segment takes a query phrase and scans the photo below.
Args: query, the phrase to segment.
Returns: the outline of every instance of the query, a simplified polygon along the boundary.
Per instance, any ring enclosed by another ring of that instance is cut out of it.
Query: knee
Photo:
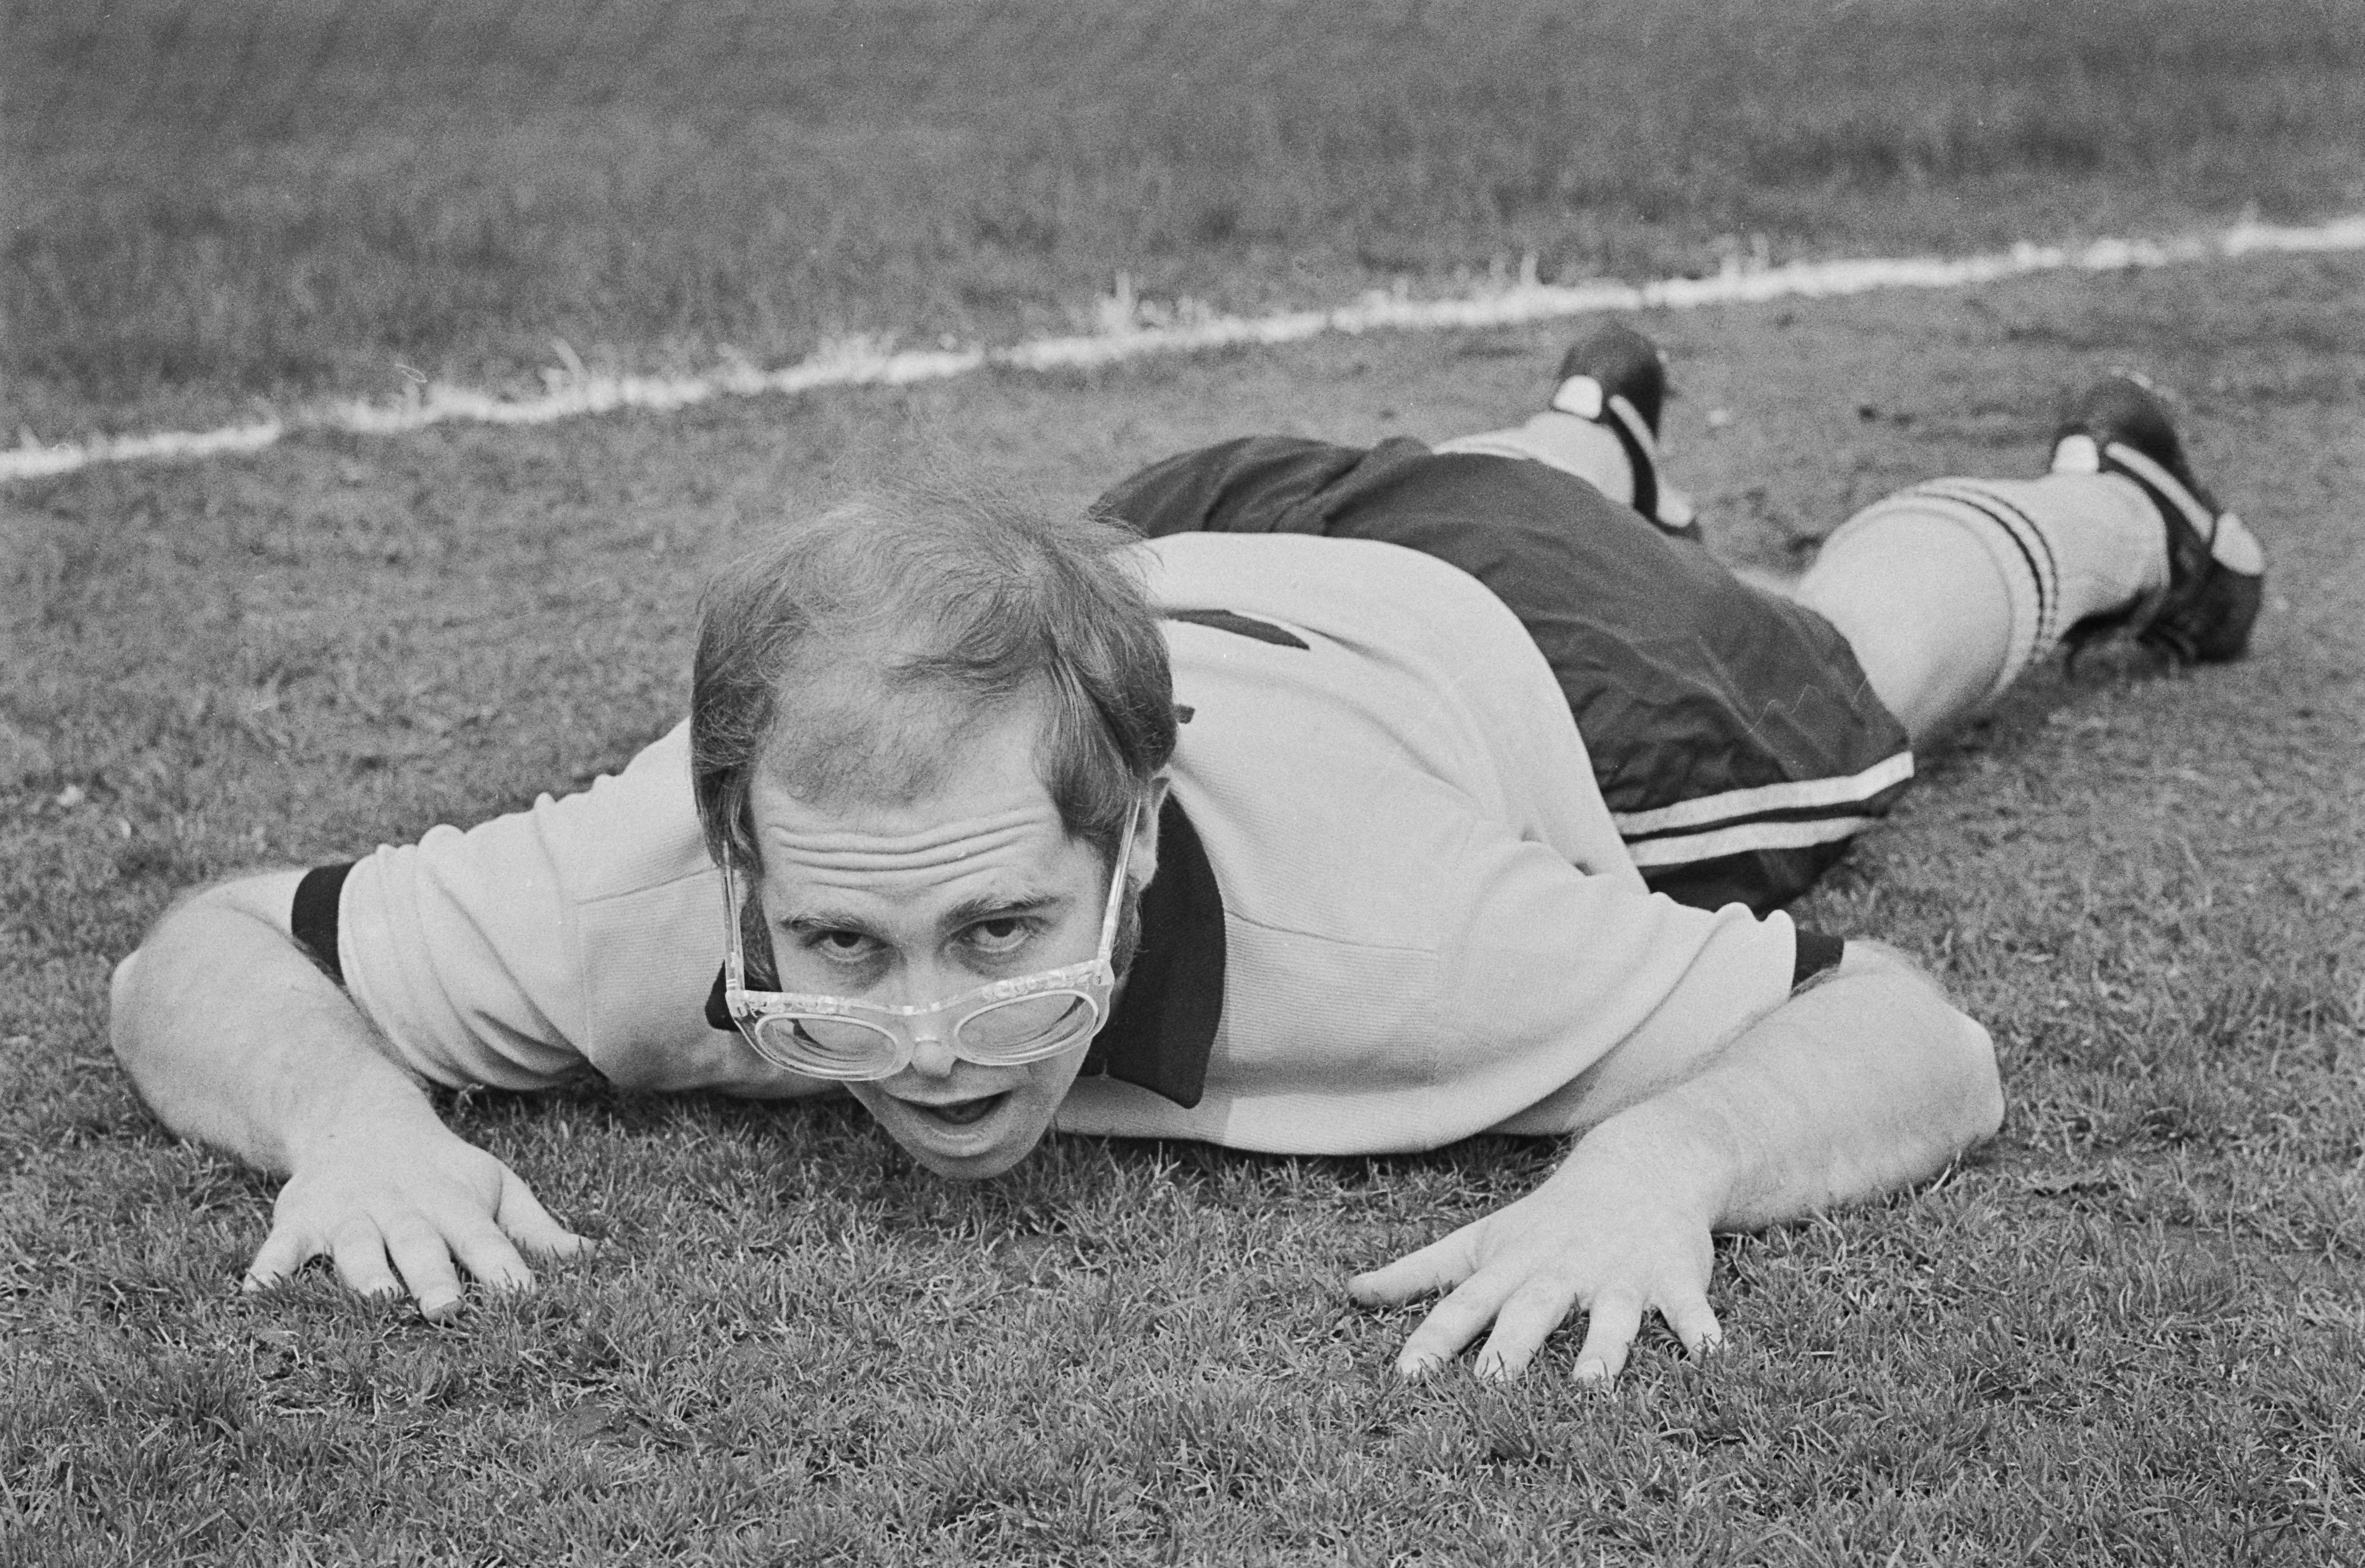
[[[1908,491],[1884,498],[1856,513],[1826,539],[1814,562],[1796,586],[1794,597],[1847,631],[1852,624],[1874,623],[1886,631],[1904,630],[1899,610],[1933,599],[1976,598],[1996,574],[1988,546],[1974,521],[1957,515],[1957,505],[1945,498]]]

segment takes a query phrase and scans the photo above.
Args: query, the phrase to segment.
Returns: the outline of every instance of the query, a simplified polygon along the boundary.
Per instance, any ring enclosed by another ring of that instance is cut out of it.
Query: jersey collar
[[[1226,936],[1220,891],[1199,836],[1171,791],[1160,813],[1158,872],[1141,896],[1141,940],[1112,1018],[1097,1036],[1081,1070],[1084,1075],[1103,1075],[1138,1085],[1188,1109],[1198,1104],[1224,1002]]]

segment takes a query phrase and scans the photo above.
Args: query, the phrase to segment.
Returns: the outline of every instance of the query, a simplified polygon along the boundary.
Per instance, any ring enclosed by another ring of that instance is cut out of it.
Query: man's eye
[[[1033,933],[1033,924],[1018,916],[981,921],[967,929],[967,939],[973,947],[986,954],[1008,953],[1020,947]]]
[[[876,948],[873,939],[864,934],[847,931],[824,931],[811,935],[804,944],[808,949],[833,960],[843,962],[857,961],[869,958]]]

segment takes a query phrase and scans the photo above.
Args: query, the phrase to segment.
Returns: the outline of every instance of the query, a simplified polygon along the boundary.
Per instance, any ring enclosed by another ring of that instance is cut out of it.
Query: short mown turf
[[[1244,430],[1441,437],[1524,413],[1556,360],[1557,331],[1339,340],[1066,378],[996,375],[934,388],[385,442],[307,437],[252,461],[100,470],[0,495],[8,624],[0,897],[0,1560],[10,1562],[2328,1562],[2365,1558],[2365,261],[2288,260],[1647,319],[1674,353],[1673,464],[1730,557],[1777,568],[1880,491],[1938,472],[2033,472],[2057,389],[2129,362],[2175,386],[2198,461],[2268,544],[2271,602],[2247,661],[2180,675],[2110,657],[2037,672],[1987,722],[1929,755],[1911,799],[1800,910],[1814,924],[1900,943],[1994,1030],[2010,1105],[2002,1136],[1918,1193],[1721,1246],[1713,1290],[1732,1348],[1694,1367],[1655,1329],[1613,1394],[1575,1388],[1565,1332],[1519,1385],[1393,1382],[1386,1367],[1415,1317],[1351,1310],[1342,1281],[1519,1193],[1550,1167],[1550,1145],[1486,1139],[1412,1159],[1293,1160],[1062,1138],[1003,1181],[953,1187],[919,1171],[857,1112],[573,1092],[460,1098],[446,1111],[605,1249],[521,1300],[479,1299],[443,1330],[311,1277],[257,1299],[234,1288],[267,1223],[272,1184],[168,1137],[138,1104],[104,1043],[106,974],[178,887],[255,863],[306,864],[515,806],[615,766],[678,715],[698,577],[751,528],[864,470],[958,445],[1077,503],[1142,460]]]

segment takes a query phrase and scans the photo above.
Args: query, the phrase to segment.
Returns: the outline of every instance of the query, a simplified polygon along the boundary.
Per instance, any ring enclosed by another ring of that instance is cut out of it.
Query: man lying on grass
[[[1518,428],[1436,448],[1250,439],[1173,458],[1119,486],[1098,518],[1059,517],[956,493],[876,498],[790,523],[709,592],[687,723],[581,794],[342,865],[248,876],[181,902],[116,977],[116,1048],[166,1123],[288,1177],[249,1282],[268,1283],[325,1253],[353,1290],[409,1293],[431,1317],[456,1308],[460,1270],[498,1287],[532,1282],[522,1252],[565,1258],[582,1249],[508,1168],[444,1128],[420,1084],[532,1089],[591,1067],[625,1087],[792,1098],[848,1092],[922,1164],[949,1178],[989,1179],[1023,1159],[1049,1128],[1327,1156],[1421,1150],[1482,1132],[1575,1137],[1565,1163],[1531,1194],[1350,1285],[1366,1305],[1448,1293],[1401,1350],[1402,1372],[1435,1367],[1488,1331],[1478,1369],[1515,1375],[1575,1306],[1590,1315],[1578,1374],[1614,1376],[1650,1310],[1694,1350],[1714,1343],[1710,1233],[1786,1221],[1924,1179],[1999,1125],[2001,1100],[1989,1036],[1895,951],[1806,933],[1777,912],[1908,784],[1913,744],[1990,698],[2058,638],[2125,630],[2194,660],[2237,654],[2259,599],[2257,546],[2194,483],[2160,406],[2136,383],[2109,379],[2079,402],[2041,478],[1921,486],[1853,519],[1787,599],[1740,583],[1691,538],[1653,455],[1664,372],[1648,341],[1611,327],[1571,350],[1551,408]]]

